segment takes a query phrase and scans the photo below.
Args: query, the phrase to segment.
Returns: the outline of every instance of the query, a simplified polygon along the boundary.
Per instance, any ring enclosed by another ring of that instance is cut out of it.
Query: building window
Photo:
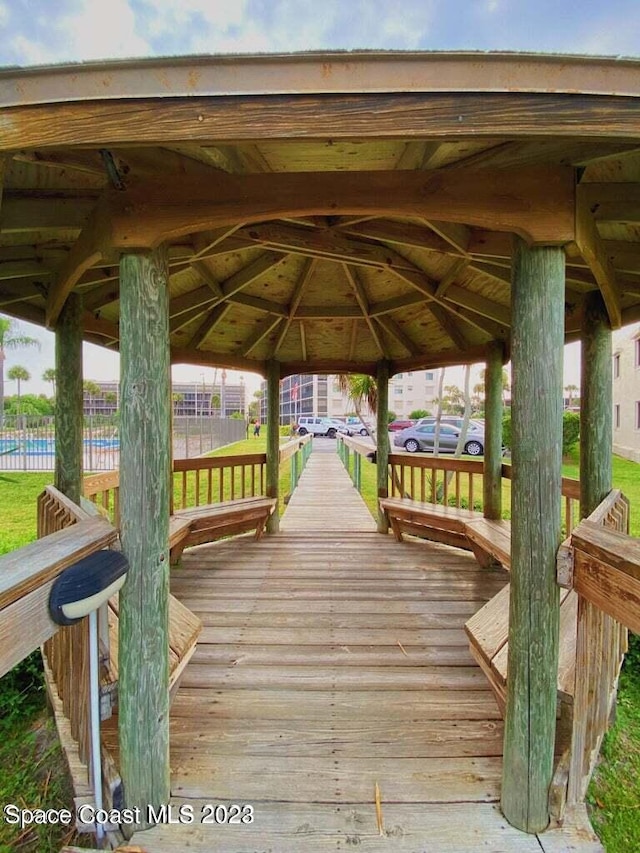
[[[613,356],[613,368],[614,378],[619,378],[620,374],[620,354],[618,353]]]
[[[614,427],[617,429],[621,428],[620,427],[620,405],[615,403],[614,408]]]
[[[398,386],[395,386],[394,389],[394,395],[397,396],[402,396],[403,392],[403,388]]]
[[[398,380],[401,380],[403,378],[403,374],[402,373],[398,373],[394,378]]]
[[[426,371],[425,374],[425,379],[430,382],[434,382],[434,372],[432,371]]]

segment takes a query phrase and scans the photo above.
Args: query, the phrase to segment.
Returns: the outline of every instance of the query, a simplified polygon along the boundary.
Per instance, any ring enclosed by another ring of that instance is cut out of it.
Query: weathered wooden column
[[[604,302],[599,292],[594,292],[585,296],[581,365],[580,464],[580,510],[582,518],[588,516],[608,494],[612,487],[612,345],[611,329]]]
[[[559,589],[556,583],[556,557],[561,531],[562,374],[564,329],[564,253],[560,247],[529,247],[519,238],[515,238],[512,271],[512,442],[511,575],[507,706],[505,726],[502,807],[506,818],[516,827],[534,834],[548,825],[548,790],[552,778],[556,712],[559,616]]]
[[[377,469],[377,492],[378,498],[388,497],[388,466],[389,448],[388,425],[388,393],[390,373],[389,361],[383,360],[377,364],[377,449],[376,453]],[[378,505],[378,514],[377,529],[379,533],[388,533],[389,525],[385,515]]]
[[[503,345],[498,342],[492,342],[488,347],[485,375],[485,434],[483,488],[483,501],[484,517],[491,519],[500,519],[502,515],[502,422],[503,408],[502,391]]]
[[[170,793],[169,765],[168,614],[169,572],[170,418],[171,405],[168,306],[168,265],[163,249],[122,255],[120,266],[121,406],[121,456],[120,495],[122,548],[130,563],[127,581],[120,595],[119,643],[119,713],[120,761],[126,806],[142,808],[142,825],[146,826],[147,805],[157,806],[168,801]]]
[[[266,496],[278,499],[279,495],[279,446],[280,438],[279,434],[280,416],[280,363],[275,360],[269,360],[267,364],[266,378],[267,382],[267,413],[266,488]],[[279,516],[277,505],[267,523],[266,529],[268,533],[275,533],[279,531]]]
[[[55,330],[56,397],[55,406],[56,433],[55,440],[55,466],[54,485],[75,503],[79,505],[82,493],[83,465],[83,371],[82,348],[82,298],[72,292],[63,306]]]

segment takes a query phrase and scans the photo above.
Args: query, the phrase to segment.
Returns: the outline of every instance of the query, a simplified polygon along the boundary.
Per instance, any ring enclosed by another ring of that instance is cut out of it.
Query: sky
[[[0,66],[21,66],[118,58],[193,54],[374,49],[421,50],[482,50],[551,52],[640,57],[640,5],[638,0],[374,0],[157,0],[0,0]],[[22,363],[32,373],[33,381],[23,389],[37,394],[50,390],[41,379],[42,370],[53,365],[53,335],[23,322],[22,331],[41,340],[41,349],[11,353],[6,364]],[[85,345],[85,377],[93,379],[116,379],[119,371],[117,356],[92,345]],[[211,382],[213,368],[175,366],[175,381]],[[572,344],[565,357],[565,383],[578,384],[579,348]],[[259,386],[257,377],[244,373],[250,393]],[[239,375],[229,371],[229,382]]]

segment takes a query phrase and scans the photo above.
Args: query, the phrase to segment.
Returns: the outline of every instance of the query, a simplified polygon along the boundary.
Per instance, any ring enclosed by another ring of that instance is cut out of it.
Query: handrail
[[[475,459],[463,459],[441,455],[417,454],[402,451],[389,453],[389,497],[404,497],[418,501],[444,504],[478,510],[482,510],[483,498],[482,480],[484,473],[483,461]],[[338,435],[338,448],[344,463],[358,488],[361,475],[361,458],[375,453],[375,446],[360,438]],[[561,487],[561,493],[564,499],[564,530],[570,532],[579,519],[580,481],[563,476]],[[502,479],[512,480],[512,465],[504,463],[502,467]],[[350,462],[349,451],[354,452],[354,461]]]
[[[64,570],[79,560],[111,544],[116,538],[116,531],[104,518],[78,522],[69,528],[58,531],[0,557],[0,676],[3,675],[57,632],[59,627],[49,618],[48,605],[49,594],[54,581]]]
[[[640,541],[629,537],[629,507],[627,499],[619,490],[612,490],[588,518],[581,522],[571,534],[568,554],[571,571],[566,572],[567,548],[562,550],[563,574],[578,595],[576,650],[576,679],[573,713],[572,745],[567,778],[567,805],[583,803],[616,698],[618,677],[627,647],[627,628],[640,632]]]
[[[237,454],[226,456],[199,457],[173,460],[173,473],[182,475],[181,479],[173,485],[176,492],[175,507],[173,500],[171,510],[234,499],[264,495],[266,483],[266,452]],[[83,484],[84,496],[102,508],[112,518],[115,525],[119,527],[119,484],[120,474],[117,470],[86,477]],[[312,435],[294,437],[280,447],[279,456],[280,464],[291,460],[292,469],[291,480],[293,489],[306,462],[312,446]]]

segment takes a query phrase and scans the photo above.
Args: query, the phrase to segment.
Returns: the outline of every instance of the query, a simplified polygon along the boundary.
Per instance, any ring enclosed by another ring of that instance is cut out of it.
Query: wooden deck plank
[[[192,805],[198,822],[203,802],[254,803],[256,820],[248,826],[159,826],[130,840],[150,853],[189,848],[196,853],[266,853],[361,850],[460,853],[541,853],[539,840],[512,829],[498,810],[502,767],[502,722],[486,678],[470,658],[463,625],[506,584],[505,572],[480,569],[471,554],[417,539],[400,544],[376,533],[372,518],[351,510],[353,499],[361,502],[337,459],[324,454],[318,465],[308,466],[285,514],[284,531],[255,543],[246,537],[192,549],[172,576],[172,592],[203,620],[205,628],[171,710],[172,797],[175,805]],[[377,826],[374,793],[376,783],[381,793],[384,829],[381,835]],[[294,506],[307,479],[307,507]],[[327,515],[337,503],[338,514]]]
[[[254,823],[247,825],[231,826],[199,825],[188,828],[189,850],[193,853],[210,853],[214,846],[217,853],[237,853],[241,851],[272,851],[276,853],[313,853],[353,849],[388,853],[430,850],[440,853],[474,853],[480,849],[485,853],[540,853],[540,846],[535,836],[527,836],[511,827],[494,804],[407,804],[387,803],[382,789],[383,835],[378,830],[372,790],[365,802],[348,807],[330,804],[295,804],[272,802],[256,806]],[[144,844],[149,853],[176,853],[185,835],[184,826],[159,826],[146,833],[135,836],[135,842]],[[206,800],[175,798],[175,805],[190,805],[199,819]]]

